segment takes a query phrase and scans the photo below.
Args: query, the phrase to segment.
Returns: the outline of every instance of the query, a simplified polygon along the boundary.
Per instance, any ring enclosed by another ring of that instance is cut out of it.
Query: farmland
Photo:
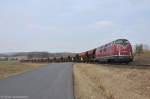
[[[74,66],[75,84],[75,91],[76,99],[149,99],[150,97],[150,68],[148,67],[140,67],[123,65],[117,65],[97,64],[77,64]]]
[[[11,76],[19,74],[32,70],[36,69],[40,67],[46,66],[46,64],[42,64],[30,63],[22,63],[15,61],[0,61],[0,79],[3,79],[8,77]]]

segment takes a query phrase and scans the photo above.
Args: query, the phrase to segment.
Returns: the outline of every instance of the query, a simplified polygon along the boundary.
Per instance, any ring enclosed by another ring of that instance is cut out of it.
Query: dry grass
[[[27,71],[35,69],[41,67],[46,66],[46,64],[42,64],[28,63],[22,63],[14,61],[1,61],[0,64],[0,79],[3,79],[13,75],[15,75],[26,72]]]
[[[134,58],[134,63],[137,64],[145,64],[150,65],[150,51],[146,51],[140,54],[136,54]]]
[[[74,66],[75,84],[75,93],[76,99],[150,99],[150,70],[149,68],[145,69],[133,68],[127,67],[123,68],[122,66],[99,65],[85,64],[77,64]]]

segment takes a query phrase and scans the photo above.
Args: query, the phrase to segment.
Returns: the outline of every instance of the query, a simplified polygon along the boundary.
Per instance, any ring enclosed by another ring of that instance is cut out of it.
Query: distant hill
[[[6,57],[11,58],[15,57],[20,58],[21,57],[34,58],[46,58],[51,57],[49,58],[59,57],[63,57],[74,56],[77,54],[75,53],[64,52],[60,53],[56,53],[42,52],[20,52],[16,53],[17,52],[13,53],[4,53],[0,54],[0,57]]]
[[[4,54],[0,54],[0,57],[8,57],[8,55]]]

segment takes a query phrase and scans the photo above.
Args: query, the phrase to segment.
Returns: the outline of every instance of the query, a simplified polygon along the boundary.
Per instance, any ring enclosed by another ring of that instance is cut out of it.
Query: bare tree
[[[137,43],[135,51],[136,49],[135,53],[136,51],[136,54],[140,54],[143,53],[143,44],[139,44],[139,46]]]

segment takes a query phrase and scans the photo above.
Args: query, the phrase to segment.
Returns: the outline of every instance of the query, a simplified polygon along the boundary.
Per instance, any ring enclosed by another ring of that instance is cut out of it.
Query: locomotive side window
[[[111,48],[112,44],[113,43],[109,43],[108,46],[108,48]]]
[[[105,45],[103,49],[104,53],[106,51],[107,45]]]

